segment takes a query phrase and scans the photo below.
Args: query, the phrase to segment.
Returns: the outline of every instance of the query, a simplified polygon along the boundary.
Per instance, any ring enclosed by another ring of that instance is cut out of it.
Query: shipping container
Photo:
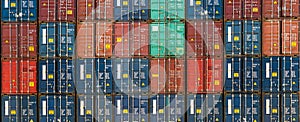
[[[79,58],[94,58],[95,56],[95,46],[96,46],[94,41],[95,37],[95,24],[92,22],[86,22],[82,23],[78,23],[77,26],[76,44],[76,53]],[[103,48],[102,45],[101,47]]]
[[[94,118],[96,118],[95,113],[93,113],[98,111],[94,110],[99,108],[95,106],[94,101],[96,98],[92,95],[79,95],[77,98],[77,113],[76,120],[79,122],[94,122]],[[96,105],[98,103],[97,101]]]
[[[151,18],[152,20],[161,21],[165,21],[166,19],[177,20],[181,20],[185,19],[185,1],[183,0],[176,0],[178,1],[170,0],[151,0],[150,3],[150,10]]]
[[[188,70],[187,77],[187,92],[190,93],[199,93],[204,92],[204,79],[205,81],[204,73],[206,72],[204,67],[205,65],[205,59],[188,59],[187,62],[187,72]]]
[[[223,1],[221,0],[205,0],[201,1],[195,0],[188,0],[186,6],[187,12],[187,19],[193,20],[198,19],[222,19],[223,17]]]
[[[283,93],[281,96],[281,121],[299,121],[299,95],[296,93]]]
[[[147,0],[121,0],[114,0],[114,19],[117,21],[123,21],[140,20],[148,20],[149,18],[149,1]]]
[[[114,106],[115,104],[114,114],[115,116],[114,117],[115,121],[120,121],[127,122],[125,121],[129,122],[130,120],[130,112],[131,114],[130,108],[130,104],[131,100],[129,95],[116,95],[114,99]]]
[[[247,20],[243,22],[243,46],[244,48],[243,53],[246,55],[260,55],[261,53],[261,22],[259,21],[253,21]]]
[[[130,60],[129,58],[125,58],[123,59],[113,59],[112,61],[113,69],[114,86],[114,92],[119,93],[128,93],[132,91],[131,87],[133,83],[131,78],[130,75]]]
[[[96,59],[95,66],[96,64],[96,87],[95,89],[97,93],[105,93],[109,94],[113,92],[113,78],[114,80],[113,74],[112,63],[111,59],[110,59],[98,58],[100,59]]]
[[[82,94],[89,94],[93,93],[95,88],[94,84],[95,76],[95,59],[78,59],[75,68],[76,66],[76,87],[77,93]]]
[[[37,0],[3,0],[1,5],[2,17],[2,21],[7,22],[28,21],[32,21],[32,22],[37,20]]]
[[[281,6],[282,10],[281,11],[281,15],[284,17],[299,17],[300,15],[299,9],[300,5],[299,0],[285,0],[281,1]],[[275,2],[274,3],[275,5]]]
[[[113,2],[115,1],[111,0],[104,0],[106,1],[100,0],[95,0],[96,2],[96,10],[95,15],[96,13],[96,19],[98,20],[102,20],[102,19],[107,20],[111,20],[114,18],[114,14],[113,16],[114,12],[113,13],[114,9],[114,4]]]
[[[243,97],[243,109],[241,110],[243,110],[242,114],[243,112],[243,117],[242,121],[251,122],[260,122],[261,120],[261,111],[260,109],[262,108],[261,105],[260,95],[256,94],[244,94]]]
[[[299,57],[295,57],[285,56],[286,57],[281,57],[281,69],[282,73],[281,74],[281,90],[284,92],[295,92],[299,91],[299,61]]]
[[[2,112],[1,121],[6,122],[4,121],[11,122],[37,122],[37,96],[33,95],[3,95],[1,99],[2,100],[2,104],[1,106]]]
[[[263,114],[262,115],[263,121],[267,122],[274,121],[272,122],[277,122],[281,121],[280,118],[280,94],[278,93],[266,93],[264,94],[263,95],[263,102],[262,106],[263,112],[262,110]]]
[[[281,46],[282,54],[287,55],[295,55],[299,54],[299,37],[298,35],[300,34],[299,31],[300,31],[299,29],[300,21],[297,20],[285,19],[283,21],[282,19],[281,38]]]
[[[165,102],[166,96],[161,94],[156,94],[158,95],[154,95],[150,97],[150,102],[148,103],[150,103],[149,107],[150,111],[149,110],[150,118],[151,122],[168,121],[165,118],[166,112],[165,114],[166,109],[165,111],[166,104]]]
[[[46,22],[63,21],[75,21],[76,16],[76,0],[55,0],[51,1],[47,0],[40,0],[39,3],[39,21]]]
[[[243,91],[257,92],[261,91],[261,59],[258,57],[245,57],[244,59],[243,74],[243,78],[242,78],[244,82],[243,83]]]
[[[9,58],[16,58],[20,57],[25,58],[33,57],[33,58],[37,57],[37,25],[33,23],[3,23],[2,26],[2,48],[1,53],[2,51],[2,57]]]
[[[75,120],[75,98],[74,96],[66,95],[43,95],[39,97],[39,121],[48,122],[58,121],[61,122],[74,122]]]
[[[72,57],[74,56],[75,42],[75,24],[71,23],[56,23],[57,29],[57,40],[54,41],[57,41],[57,56],[62,57]]]
[[[115,43],[114,50],[114,55],[117,57],[122,57],[141,56],[148,56],[149,52],[148,50],[149,42],[149,30],[148,28],[149,24],[141,22],[124,22],[122,23],[118,23],[114,24]]]
[[[77,0],[77,20],[81,22],[85,21],[102,20],[111,20],[114,18],[113,15],[113,0],[103,0],[105,1],[99,0]]]
[[[149,110],[148,105],[149,105],[148,102],[148,96],[146,95],[135,94],[131,96],[132,99],[130,107],[132,108],[130,108],[131,114],[132,114],[131,119],[130,121],[135,122],[148,122],[148,108]]]
[[[95,113],[95,118],[97,122],[112,122],[113,118],[112,119],[113,115],[113,107],[112,96],[102,95],[96,95],[95,98],[96,102],[95,103],[96,108]],[[89,121],[89,119],[85,119],[80,121],[85,121],[85,122]],[[89,107],[93,107],[95,106],[91,106]],[[90,98],[88,97],[87,97],[88,99]]]
[[[96,44],[95,50],[96,48],[96,56],[99,57],[108,57],[112,56],[113,51],[114,47],[113,34],[113,23],[105,21],[101,21],[96,23],[96,36],[95,34],[96,39],[95,46]],[[83,47],[79,47],[77,48],[81,48]],[[114,34],[116,34],[115,32]]]
[[[57,28],[55,23],[41,23],[39,29],[39,56],[44,57],[55,57],[56,51],[56,42],[57,34],[56,36],[57,30]]]
[[[243,107],[242,102],[242,96],[243,98],[242,94],[227,94],[225,97],[225,103],[224,105],[225,109],[224,107],[225,114],[224,118],[226,122],[243,121],[242,108]]]
[[[169,23],[154,23],[150,24],[150,55],[154,57],[163,57],[167,56],[178,57],[183,56],[185,53],[184,49],[185,45],[185,24],[183,23],[175,22],[171,22]]]
[[[8,60],[2,60],[2,94],[19,94],[36,93],[37,91],[37,66],[36,68],[37,63],[35,60],[21,59],[10,59]]]
[[[181,59],[174,59],[170,58],[168,59],[154,59],[150,60],[150,66],[151,66],[149,75],[150,79],[150,91],[154,93],[180,93],[184,92],[185,87],[184,86],[184,76],[185,78],[184,71],[185,73],[184,66],[184,61]]]
[[[225,82],[224,90],[227,91],[238,92],[242,91],[242,84],[243,80],[242,75],[243,72],[242,67],[243,62],[242,58],[226,58],[226,61],[225,66],[226,70],[224,71],[225,75],[224,76],[226,77]]]
[[[223,90],[223,60],[221,59],[210,57],[211,58],[206,58],[205,67],[204,72],[205,70],[204,83],[204,87],[206,92],[222,92]]]
[[[130,76],[133,82],[132,85],[132,92],[136,92],[139,93],[144,92],[148,92],[149,90],[149,61],[148,59],[132,58],[131,60],[130,67],[131,71],[129,76]]]
[[[69,59],[56,59],[56,69],[57,77],[56,82],[57,80],[56,87],[56,91],[59,93],[75,93],[75,75],[75,69],[74,65],[73,60]]]
[[[242,21],[235,20],[233,21],[227,21],[225,24],[225,40],[226,54],[229,55],[241,55],[242,53]]]
[[[56,63],[55,59],[47,59],[43,60],[39,60],[39,93],[55,93],[55,89],[56,83],[55,84],[56,74],[56,69],[55,67]]]
[[[225,19],[230,20],[246,19],[250,19],[254,20],[262,18],[261,17],[261,0],[228,0],[225,2],[224,9]]]
[[[264,18],[273,19],[280,18],[281,16],[281,0],[262,0],[262,17]],[[287,7],[286,9],[288,9]],[[295,9],[294,7],[293,9]],[[297,7],[296,9],[298,9]]]
[[[262,24],[262,54],[265,56],[278,56],[280,53],[280,29],[281,29],[280,25],[280,21],[278,20],[269,20],[267,21],[263,21]]]
[[[262,91],[265,92],[279,92],[280,90],[280,71],[280,58],[278,57],[272,56],[274,57],[263,57],[262,60]]]

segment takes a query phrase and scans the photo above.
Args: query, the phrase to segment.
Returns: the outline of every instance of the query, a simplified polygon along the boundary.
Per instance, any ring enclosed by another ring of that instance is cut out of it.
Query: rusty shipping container
[[[39,0],[39,21],[47,22],[62,21],[75,21],[76,17],[76,0]]]
[[[295,55],[299,54],[299,29],[300,21],[297,20],[285,19],[283,21],[282,19],[281,36],[281,46],[282,54],[287,55]]]
[[[280,54],[280,29],[281,29],[280,25],[280,21],[278,20],[270,20],[266,21],[263,21],[262,28],[262,54],[266,56],[275,56]]]
[[[150,66],[151,66],[149,74],[150,80],[150,91],[154,93],[180,93],[184,92],[184,60],[180,59],[172,58],[168,58],[170,59],[154,59],[150,60]]]
[[[111,20],[114,18],[113,15],[113,0],[77,0],[77,20],[81,22],[85,21],[100,20]]]
[[[226,20],[231,20],[248,19],[255,19],[253,20],[260,19],[261,17],[261,0],[226,0],[224,6],[225,10],[224,12],[224,16]]]
[[[38,63],[34,60],[22,59],[8,59],[6,60],[2,60],[2,94],[20,94],[35,93],[37,92],[36,88],[37,78],[37,70],[36,63]]]
[[[2,58],[27,58],[31,57],[33,58],[37,57],[37,25],[33,23],[3,23],[1,29],[2,39],[1,43],[2,48],[1,52]]]
[[[114,25],[115,39],[114,56],[118,57],[122,57],[141,56],[148,56],[149,52],[148,48],[149,44],[149,26],[147,23],[139,22],[124,22],[122,23],[117,23]]]

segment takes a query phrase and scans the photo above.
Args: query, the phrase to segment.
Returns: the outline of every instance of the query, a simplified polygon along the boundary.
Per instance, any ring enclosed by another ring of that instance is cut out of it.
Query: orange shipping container
[[[275,56],[280,55],[280,22],[279,20],[271,20],[267,21],[263,21],[262,28],[262,51],[263,55],[268,56]]]
[[[298,39],[299,31],[299,21],[297,20],[284,19],[283,21],[282,19],[282,26],[281,31],[282,29],[281,38],[281,44],[282,54],[287,55],[295,55],[299,54],[299,37]]]

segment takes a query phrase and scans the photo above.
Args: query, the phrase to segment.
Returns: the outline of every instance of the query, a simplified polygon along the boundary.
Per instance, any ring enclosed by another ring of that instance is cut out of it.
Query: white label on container
[[[8,8],[8,0],[5,0],[5,8]]]
[[[84,65],[80,65],[80,80],[84,80]]]
[[[228,42],[232,42],[231,37],[232,39],[232,33],[231,32],[232,28],[230,27],[228,27]]]
[[[266,63],[266,78],[270,78],[270,70],[269,72],[270,67],[270,63]]]
[[[80,115],[84,115],[84,103],[85,105],[84,101],[80,101]]]
[[[156,108],[157,110],[156,104],[157,106],[156,100],[153,100],[153,114],[156,114]]]
[[[117,0],[117,6],[121,6],[121,0]]]
[[[231,105],[232,103],[230,102],[232,102],[230,98],[228,101],[228,106],[227,104],[228,108],[228,114],[232,114],[232,111],[231,108],[232,110]]]
[[[117,79],[121,79],[121,64],[117,64]]]
[[[46,80],[46,65],[42,65],[42,80]]]
[[[266,99],[266,114],[270,114],[270,99]]]
[[[46,113],[46,108],[47,107],[46,103],[47,105],[46,101],[42,101],[42,115],[46,115],[47,111]]]
[[[193,3],[194,5],[194,0],[190,0],[190,6],[194,6]]]
[[[6,101],[5,102],[5,115],[8,115],[9,111],[8,108],[9,110],[8,103],[10,102]]]
[[[194,100],[190,100],[190,114],[194,114]]]
[[[47,33],[46,29],[42,29],[42,44],[46,44],[47,42],[47,41],[46,37]]]
[[[232,71],[231,67],[231,63],[228,63],[228,67],[227,65],[228,69],[228,78],[231,78],[231,73],[232,75],[231,71],[232,73],[231,69]]]
[[[117,114],[120,114],[121,112],[121,101],[119,100],[117,100]]]
[[[157,26],[152,26],[152,31],[158,31],[159,29],[159,27]]]

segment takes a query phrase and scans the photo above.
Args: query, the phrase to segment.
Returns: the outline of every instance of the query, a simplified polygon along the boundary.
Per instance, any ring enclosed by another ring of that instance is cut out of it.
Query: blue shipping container
[[[226,122],[234,122],[241,121],[239,122],[243,121],[242,110],[242,94],[229,94],[225,96],[225,115],[224,117]]]
[[[242,53],[242,21],[234,20],[236,21],[227,21],[225,24],[225,37],[226,53],[228,55],[241,55]]]
[[[265,92],[279,92],[280,88],[280,58],[278,57],[263,57],[262,60],[262,91]]]
[[[148,122],[148,96],[146,95],[142,95],[136,94],[132,96],[132,102],[131,100],[132,104],[130,105],[131,110],[130,110],[132,113],[132,117],[131,121],[134,122]]]
[[[279,108],[280,100],[279,93],[273,93],[271,94],[263,94],[263,112],[262,117],[264,122],[279,122],[280,120],[280,106]]]
[[[244,21],[243,34],[244,34],[243,36],[244,54],[260,55],[261,53],[261,22],[259,21],[254,21],[246,20],[248,21]]]
[[[185,111],[184,106],[184,95],[172,94],[168,94],[170,95],[166,95],[166,106],[167,104],[166,111],[166,120],[169,121],[177,122],[184,121],[184,115]]]
[[[114,16],[115,20],[120,21],[141,20],[148,20],[149,18],[149,1],[147,0],[114,0]]]
[[[56,63],[54,59],[47,59],[45,60],[39,60],[39,93],[55,93],[55,82],[56,76],[55,63]]]
[[[299,122],[299,98],[298,94],[294,93],[283,93],[281,96],[281,121],[284,122],[291,121],[295,122]]]
[[[223,0],[202,0],[204,1],[198,0],[188,0],[186,5],[187,11],[187,18],[191,20],[200,19],[222,19],[223,17]]]
[[[129,122],[130,118],[130,114],[131,112],[129,108],[130,108],[130,102],[131,104],[130,97],[127,95],[119,95],[115,96],[115,99],[114,104],[116,108],[115,109],[114,116],[115,114],[115,121],[125,121]]]
[[[281,65],[282,69],[280,70],[283,70],[281,74],[281,82],[282,80],[281,87],[283,92],[287,92],[290,91],[295,92],[299,91],[299,58],[297,57],[292,57],[289,56],[285,57],[281,57]]]
[[[39,56],[42,57],[55,57],[56,49],[56,31],[56,24],[51,22],[52,23],[41,23],[39,29],[40,29],[39,34]]]
[[[92,95],[80,95],[79,97],[78,95],[77,102],[77,116],[76,120],[79,122],[93,122],[93,121],[95,117],[94,114],[95,116],[94,112],[97,107],[94,104],[94,96]]]
[[[241,106],[245,107],[243,109],[242,115],[243,113],[243,120],[241,121],[252,122],[260,122],[261,113],[260,110],[261,106],[260,105],[260,95],[256,94],[243,94],[243,105]]]
[[[99,93],[103,93],[108,94],[112,93],[113,89],[113,78],[112,67],[112,63],[110,59],[98,58],[100,59],[96,59],[96,80],[97,78],[96,87],[96,92]]]
[[[247,57],[245,58],[244,59],[244,64],[243,71],[244,69],[243,81],[244,79],[243,86],[243,90],[246,91],[260,91],[260,87],[261,73],[261,59],[257,57],[251,58],[252,57]]]
[[[224,73],[226,74],[224,76],[226,77],[225,82],[225,86],[224,86],[225,91],[232,91],[237,92],[242,90],[241,85],[242,87],[242,59],[240,58],[227,58],[226,61],[225,65],[226,69]]]
[[[150,118],[151,122],[157,122],[168,121],[165,119],[166,109],[166,102],[165,104],[166,96],[164,95],[155,95],[150,98]]]
[[[206,121],[210,121],[221,122],[223,121],[223,96],[220,94],[207,94],[206,97],[207,105],[206,107],[207,117]]]
[[[95,63],[94,65],[95,60],[93,59],[78,59],[75,68],[76,66],[76,87],[77,93],[81,94],[82,93],[89,94],[94,93],[94,85],[95,67]]]
[[[60,57],[72,57],[74,56],[74,52],[75,46],[74,48],[75,38],[75,25],[73,24],[62,22],[58,23],[56,23],[57,31],[57,55]]]
[[[129,73],[131,69],[130,68],[130,60],[129,58],[125,58],[123,59],[113,59],[112,62],[113,68],[114,86],[114,92],[119,93],[129,93],[131,91],[130,87],[132,84],[131,77],[128,75],[131,73]]]
[[[1,100],[2,102],[2,106],[1,108],[2,112],[1,121],[4,122],[37,122],[37,96],[33,95],[3,95]]]
[[[56,86],[57,92],[62,93],[75,93],[74,72],[75,71],[74,69],[73,60],[67,59],[57,59],[57,77],[57,81]]]
[[[147,92],[149,89],[149,60],[147,59],[142,59],[132,58],[131,61],[131,66],[130,75],[133,81],[132,88],[133,92]]]
[[[26,21],[36,21],[37,19],[37,0],[2,0],[1,6],[2,16],[2,21],[9,22]]]
[[[96,105],[95,116],[96,114],[95,118],[97,122],[112,122],[113,111],[113,107],[112,98],[111,96],[101,95],[96,95],[95,98],[96,100],[95,107]],[[91,107],[93,107],[92,105]],[[84,119],[83,121],[85,121]]]

